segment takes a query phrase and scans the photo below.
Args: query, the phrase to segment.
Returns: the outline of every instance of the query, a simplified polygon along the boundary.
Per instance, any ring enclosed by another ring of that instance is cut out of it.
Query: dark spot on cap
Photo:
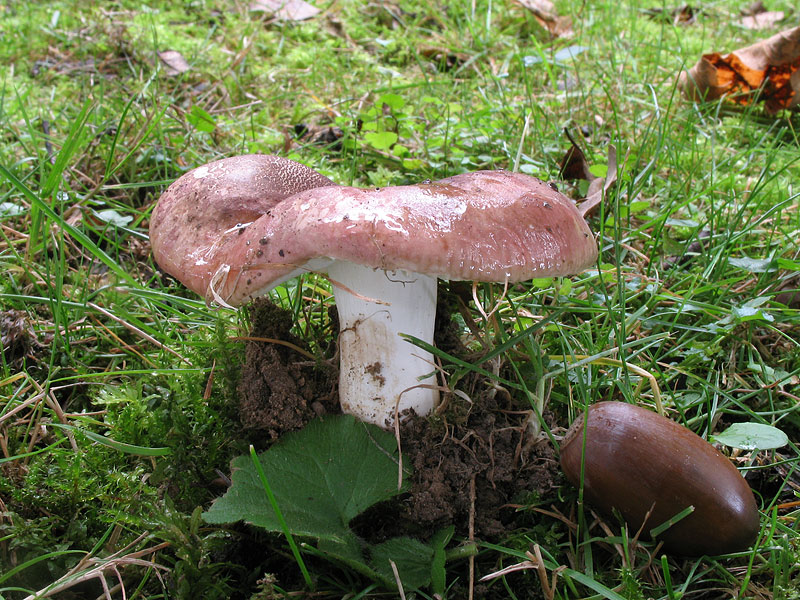
[[[268,239],[266,237],[262,237],[259,241],[260,246],[261,245],[265,245],[268,243]]]
[[[280,255],[278,256],[284,257],[285,254],[283,249],[280,249],[278,253]]]
[[[247,285],[250,285],[252,283],[252,279],[248,279],[247,281]]]
[[[552,190],[557,191],[558,191],[558,189],[557,185],[553,182],[548,182],[548,185]]]
[[[263,251],[259,249],[256,253],[256,256],[259,257],[263,256]]]
[[[543,207],[547,209],[551,209],[552,207],[548,202],[544,202],[543,205]]]

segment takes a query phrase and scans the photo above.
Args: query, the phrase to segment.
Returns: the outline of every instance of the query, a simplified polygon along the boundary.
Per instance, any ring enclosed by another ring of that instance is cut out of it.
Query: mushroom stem
[[[400,333],[408,334],[433,345],[437,285],[436,278],[403,270],[385,271],[336,260],[327,270],[333,284],[340,323],[339,343],[340,359],[339,400],[344,412],[382,427],[392,426],[396,412],[401,413],[409,408],[419,415],[429,415],[438,400],[438,390],[430,388],[435,384],[433,355],[400,337]]]

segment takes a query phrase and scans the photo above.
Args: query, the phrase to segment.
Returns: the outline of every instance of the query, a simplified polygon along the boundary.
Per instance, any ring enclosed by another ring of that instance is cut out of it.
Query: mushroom
[[[534,278],[578,273],[596,262],[597,248],[590,230],[570,200],[534,177],[505,171],[481,171],[409,186],[362,189],[335,185],[311,169],[285,159],[253,155],[228,158],[192,170],[173,183],[159,200],[151,218],[150,239],[158,265],[198,293],[221,304],[241,305],[302,272],[326,271],[332,283],[340,322],[340,400],[343,411],[380,426],[392,425],[396,416],[411,408],[417,415],[429,414],[438,399],[433,356],[397,334],[409,334],[432,345],[436,299],[436,278],[497,282],[515,282]]]

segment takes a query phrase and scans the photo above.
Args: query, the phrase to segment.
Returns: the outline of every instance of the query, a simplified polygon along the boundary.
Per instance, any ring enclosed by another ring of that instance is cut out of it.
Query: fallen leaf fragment
[[[165,50],[157,53],[159,58],[165,67],[165,71],[168,76],[177,76],[190,70],[191,68],[186,60],[180,52],[173,50]]]
[[[564,130],[570,142],[571,146],[562,159],[560,166],[560,177],[565,180],[585,180],[590,182],[585,198],[578,206],[581,215],[587,217],[595,208],[601,204],[611,186],[617,181],[617,163],[616,148],[612,145],[608,145],[608,155],[607,172],[605,177],[598,177],[591,173],[589,164],[583,152],[568,132]]]
[[[585,200],[577,207],[584,218],[591,213],[594,209],[602,203],[609,189],[617,181],[617,161],[616,148],[612,145],[608,145],[608,168],[606,177],[602,178],[598,177],[592,180],[590,183]]]
[[[695,8],[687,4],[673,9],[660,8],[646,9],[643,12],[652,19],[664,19],[674,24],[690,24],[695,22],[697,12]]]
[[[570,141],[570,147],[561,160],[559,173],[561,178],[565,180],[586,180],[591,182],[597,177],[591,173],[589,164],[582,149],[576,144],[567,131],[567,136]]]
[[[800,103],[800,52],[800,27],[795,27],[752,45],[735,51],[725,56],[718,53],[704,54],[694,67],[680,75],[679,86],[685,95],[693,100],[712,100],[725,97],[741,105],[750,105],[756,96],[765,102],[767,110],[771,115],[782,109],[793,108]]]
[[[515,0],[519,5],[530,11],[542,27],[549,31],[554,37],[568,37],[572,35],[571,24],[571,18],[559,16],[556,11],[553,3],[549,0]]]
[[[750,15],[742,16],[741,24],[746,28],[755,30],[760,29],[766,29],[772,27],[777,23],[784,19],[785,13],[781,11],[766,11]]]
[[[254,12],[265,12],[270,14],[275,18],[279,20],[290,21],[300,21],[312,18],[319,14],[320,10],[312,5],[302,0],[255,0],[250,6],[250,10]]]

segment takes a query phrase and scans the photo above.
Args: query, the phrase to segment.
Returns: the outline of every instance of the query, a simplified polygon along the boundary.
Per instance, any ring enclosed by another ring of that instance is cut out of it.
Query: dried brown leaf
[[[647,9],[643,12],[653,19],[660,19],[667,20],[677,25],[685,25],[694,23],[696,20],[697,11],[693,6],[686,4],[673,9],[661,8]]]
[[[800,101],[800,27],[795,27],[752,45],[735,51],[726,56],[716,53],[703,55],[695,66],[680,75],[679,85],[685,95],[693,100],[711,100],[725,97],[739,104],[750,105],[756,96],[765,102],[767,111],[772,114],[782,109],[794,108]]]
[[[747,7],[739,12],[743,16],[747,15],[752,16],[761,13],[766,12],[767,10],[762,0],[756,0]]]
[[[571,27],[572,23],[569,17],[558,16],[553,3],[549,0],[515,0],[519,5],[530,11],[542,27],[547,30],[554,37],[570,37],[573,33]]]
[[[590,172],[590,166],[582,150],[574,141],[567,131],[565,131],[570,142],[570,147],[565,154],[560,163],[560,169],[559,173],[562,180],[586,180],[591,182],[597,177]]]
[[[617,160],[616,149],[613,145],[609,145],[608,150],[608,158],[607,173],[605,178],[598,177],[592,180],[587,191],[586,199],[579,205],[578,209],[584,218],[588,216],[597,207],[603,202],[609,189],[617,180]]]
[[[271,15],[278,20],[291,21],[300,21],[312,18],[319,14],[320,10],[312,5],[302,0],[254,0],[250,6],[250,10],[254,12],[265,12]]]
[[[748,29],[766,29],[772,27],[785,18],[785,13],[781,11],[767,11],[741,17],[741,22],[742,26]]]
[[[164,51],[158,52],[158,56],[165,67],[165,71],[168,76],[177,76],[190,70],[191,68],[186,60],[180,52],[173,50],[168,50]]]

